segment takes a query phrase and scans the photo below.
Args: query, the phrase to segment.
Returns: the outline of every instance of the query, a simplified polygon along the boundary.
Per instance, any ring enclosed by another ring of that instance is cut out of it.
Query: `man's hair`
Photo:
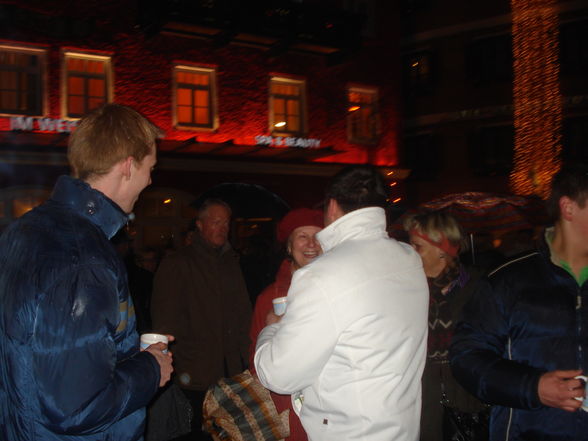
[[[125,106],[111,103],[102,106],[92,111],[82,118],[79,125],[74,131],[70,138],[68,150],[68,159],[73,171],[73,176],[83,180],[108,173],[115,164],[130,156],[140,163],[147,155],[154,151],[156,138],[160,136],[162,132],[154,125],[132,108]]]
[[[220,199],[216,198],[206,198],[199,207],[196,219],[201,221],[207,215],[208,209],[212,206],[217,205],[225,207],[228,211],[230,217],[232,214],[232,210],[228,203]]]
[[[554,177],[551,184],[551,193],[547,203],[547,210],[551,221],[555,223],[559,220],[561,214],[559,203],[561,197],[566,196],[575,202],[582,208],[585,206],[588,195],[588,165],[581,163],[576,163],[572,164],[565,164]]]
[[[375,206],[385,208],[388,196],[386,184],[383,177],[375,167],[367,165],[356,165],[346,167],[336,174],[332,179],[327,188],[325,201],[327,204],[330,199],[334,199],[345,214],[358,209]]]

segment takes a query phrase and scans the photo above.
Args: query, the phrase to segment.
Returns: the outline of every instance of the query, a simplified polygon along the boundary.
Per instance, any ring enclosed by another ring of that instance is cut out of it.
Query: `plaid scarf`
[[[455,325],[452,319],[453,314],[452,307],[452,300],[458,290],[462,288],[469,278],[468,274],[460,263],[456,262],[449,266],[440,274],[434,278],[428,278],[429,289],[430,295],[428,325],[429,323],[428,346],[428,358],[440,361],[447,361],[448,357],[448,351]]]

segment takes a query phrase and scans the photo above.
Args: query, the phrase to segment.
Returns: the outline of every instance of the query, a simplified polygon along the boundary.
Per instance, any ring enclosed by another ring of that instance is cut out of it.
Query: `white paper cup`
[[[165,335],[153,333],[147,333],[141,335],[140,340],[140,346],[141,350],[144,350],[151,345],[157,343],[162,342],[168,345],[168,337]],[[167,353],[167,348],[161,352]]]
[[[588,377],[587,377],[583,375],[580,375],[573,378],[577,379],[581,379],[585,384],[585,396],[584,398],[580,397],[574,397],[577,401],[582,401],[582,410],[587,411],[588,413]]]
[[[286,311],[287,303],[287,297],[279,297],[272,300],[274,313],[279,316],[283,315]]]

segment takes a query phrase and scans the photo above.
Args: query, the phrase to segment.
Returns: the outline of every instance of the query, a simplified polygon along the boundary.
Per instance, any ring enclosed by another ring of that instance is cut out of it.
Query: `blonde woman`
[[[447,412],[444,408],[443,403],[457,411],[478,417],[477,413],[484,407],[481,403],[458,384],[451,374],[448,358],[449,345],[460,312],[475,286],[478,276],[466,270],[459,260],[459,253],[465,249],[466,243],[460,226],[451,215],[440,212],[413,215],[404,222],[404,228],[408,232],[410,242],[421,257],[428,282],[430,295],[427,359],[422,381],[423,390],[421,420],[421,441],[438,441],[451,439],[451,429],[447,423]],[[485,427],[480,424],[478,428],[484,432]]]

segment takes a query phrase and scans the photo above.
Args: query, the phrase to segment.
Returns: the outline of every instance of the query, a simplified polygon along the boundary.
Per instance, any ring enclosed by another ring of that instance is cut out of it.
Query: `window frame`
[[[2,43],[0,43],[0,50],[2,51],[33,55],[38,57],[37,75],[36,84],[39,89],[38,98],[37,96],[35,108],[29,112],[13,112],[0,108],[0,116],[15,116],[42,117],[46,115],[48,111],[47,104],[47,60],[48,58],[47,49]]]
[[[496,33],[498,34],[484,35],[473,38],[465,47],[465,61],[467,80],[470,84],[477,85],[504,84],[513,81],[514,75],[514,57],[512,45],[512,34],[508,33]]]
[[[403,54],[402,59],[403,82],[407,85],[406,90],[413,94],[415,93],[420,95],[431,93],[435,80],[435,58],[433,50],[424,48],[422,49],[413,51]],[[414,69],[418,64],[426,62],[427,68],[425,73],[420,68],[416,70]]]
[[[217,93],[217,71],[216,67],[210,67],[198,65],[176,64],[172,68],[172,111],[173,127],[182,130],[205,131],[215,131],[219,126],[218,102]],[[209,91],[209,117],[210,125],[204,125],[180,123],[178,119],[178,110],[177,95],[178,85],[177,72],[190,72],[202,74],[207,74],[209,78],[209,83],[208,87],[198,87],[192,85],[194,89],[204,89]]]
[[[76,75],[84,79],[85,84],[88,79],[93,78],[103,78],[105,82],[105,104],[114,102],[114,94],[113,87],[114,81],[113,77],[112,58],[110,55],[98,54],[80,51],[68,50],[62,50],[62,67],[61,90],[61,109],[62,119],[67,120],[79,120],[83,115],[91,110],[87,105],[87,101],[89,97],[87,94],[83,95],[85,103],[85,109],[83,113],[78,116],[69,116],[69,95],[68,80],[70,77],[70,72],[67,67],[68,60],[72,58],[87,60],[100,61],[104,62],[104,74],[100,75],[94,74]]]
[[[402,161],[411,171],[409,178],[412,181],[431,181],[435,180],[445,167],[446,160],[443,145],[443,139],[439,133],[430,130],[405,133],[402,140]]]
[[[347,140],[351,143],[367,145],[374,145],[378,143],[381,132],[380,121],[379,98],[379,88],[374,86],[352,85],[348,85],[346,88],[347,100]],[[351,93],[356,93],[368,95],[372,95],[372,100],[369,106],[371,110],[369,118],[373,127],[371,137],[365,138],[357,135],[353,130],[353,122],[357,111],[351,111],[350,108],[354,105],[360,104],[351,102],[350,97]]]
[[[268,122],[269,124],[268,129],[272,136],[279,136],[290,137],[294,136],[303,137],[308,134],[307,116],[306,79],[286,77],[286,76],[273,75],[269,78],[268,85],[268,103],[269,115]],[[300,110],[299,115],[299,130],[295,131],[285,130],[275,127],[276,121],[275,122],[274,101],[276,97],[293,100],[291,95],[281,95],[272,93],[272,87],[273,83],[291,85],[297,85],[299,89],[298,101]]]
[[[468,158],[470,168],[475,176],[491,177],[502,176],[509,176],[513,169],[514,165],[514,150],[515,130],[513,122],[500,123],[481,125],[473,129],[468,136]],[[488,158],[492,158],[492,162],[488,162]]]

